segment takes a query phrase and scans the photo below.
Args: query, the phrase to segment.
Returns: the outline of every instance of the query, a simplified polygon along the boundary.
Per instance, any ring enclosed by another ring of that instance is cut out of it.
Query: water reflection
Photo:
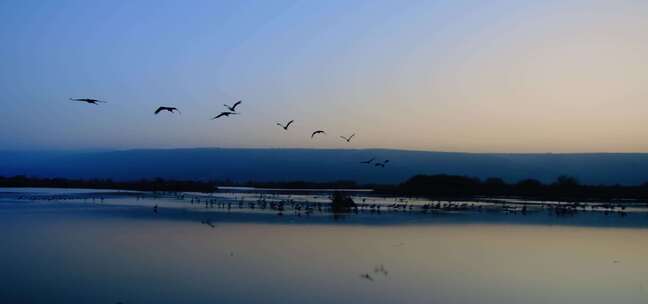
[[[477,216],[463,213],[433,214],[398,212],[380,214],[359,213],[337,221],[326,215],[297,216],[291,213],[280,217],[273,212],[250,211],[246,209],[208,209],[169,197],[104,196],[104,203],[79,200],[28,203],[4,198],[0,204],[0,228],[3,233],[0,261],[1,276],[0,302],[7,303],[252,303],[395,303],[646,303],[648,299],[648,260],[648,231],[640,223],[648,219],[644,213],[630,214],[625,218],[586,213],[567,219],[540,212],[525,216],[502,213],[482,213]],[[608,227],[593,223],[609,219]],[[154,205],[161,206],[157,215],[151,211]],[[637,222],[633,225],[620,226],[625,222]]]

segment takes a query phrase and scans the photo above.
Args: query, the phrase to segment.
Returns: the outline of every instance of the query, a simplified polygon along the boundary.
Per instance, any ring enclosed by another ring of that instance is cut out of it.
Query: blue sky
[[[0,149],[107,149],[197,147],[268,147],[359,148],[372,147],[481,152],[648,152],[648,129],[644,128],[648,105],[648,35],[648,3],[641,1],[1,1],[0,6],[0,83],[2,111],[0,125]],[[222,104],[242,99],[241,116],[215,121],[208,119],[223,110]],[[97,97],[110,102],[99,106],[70,103],[69,97]],[[183,115],[152,115],[158,105],[178,106]],[[274,123],[295,119],[294,129],[284,133]],[[329,134],[314,141],[308,137],[314,129],[325,129]],[[348,145],[337,136],[358,133],[355,141]]]

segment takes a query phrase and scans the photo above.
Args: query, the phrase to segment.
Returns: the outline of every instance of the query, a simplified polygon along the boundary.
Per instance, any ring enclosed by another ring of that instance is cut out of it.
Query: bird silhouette
[[[370,159],[369,160],[360,162],[360,163],[365,164],[371,164],[375,159],[375,157],[374,157]]]
[[[384,265],[380,264],[382,265],[376,266],[374,268],[374,273],[380,273],[385,276],[389,275],[388,274],[388,272],[384,267]]]
[[[210,221],[212,220],[209,219],[201,221],[202,224],[205,224],[211,227],[211,228],[215,228],[215,225]]]
[[[162,111],[167,111],[171,113],[174,113],[174,111],[178,111],[176,112],[180,113],[179,109],[175,107],[171,107],[161,106],[154,112],[156,115]]]
[[[372,281],[374,281],[374,279],[367,273],[363,274],[360,277],[367,280]]]
[[[289,126],[295,121],[293,120],[292,120],[288,122],[284,125],[280,123],[276,123],[277,125],[281,127],[285,130],[288,130]]]
[[[210,120],[214,120],[224,116],[227,117],[231,115],[237,115],[240,113],[230,112],[222,112],[216,116],[215,116]]]
[[[382,162],[378,162],[374,164],[376,167],[380,167],[384,168],[387,163],[389,163],[389,160],[385,160]]]
[[[236,112],[236,107],[242,103],[242,100],[240,100],[238,101],[231,106],[230,106],[226,104],[223,105],[228,109],[228,110],[232,112]]]
[[[347,142],[348,144],[355,135],[355,133],[350,136],[349,137],[341,136],[339,137],[341,138]]]
[[[326,134],[326,132],[322,130],[316,130],[318,131],[314,131],[311,136],[311,138],[314,138],[315,135],[320,134]]]
[[[78,101],[85,102],[89,104],[99,105],[97,104],[99,103],[106,103],[107,101],[100,100],[96,99],[86,98],[69,98],[69,100],[74,101]]]

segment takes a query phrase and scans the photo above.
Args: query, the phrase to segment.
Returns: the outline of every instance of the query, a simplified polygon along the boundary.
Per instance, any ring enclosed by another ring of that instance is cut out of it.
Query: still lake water
[[[202,210],[200,205],[173,198],[49,189],[0,189],[0,303],[396,303],[648,303],[648,216],[643,213],[631,214],[622,218],[583,213],[569,218],[550,217],[541,212],[529,215],[473,214],[441,215],[396,213],[354,215],[338,220],[328,215],[298,216],[287,212],[283,215],[246,210]],[[71,195],[74,199],[30,200],[17,198],[26,195]],[[153,205],[159,205],[159,213],[152,212]]]

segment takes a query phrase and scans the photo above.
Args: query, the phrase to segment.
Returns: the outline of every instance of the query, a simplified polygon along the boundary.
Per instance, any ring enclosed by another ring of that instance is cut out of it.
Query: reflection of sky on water
[[[648,261],[648,229],[596,227],[589,225],[565,225],[570,222],[606,220],[600,215],[578,215],[572,218],[552,218],[535,215],[482,214],[484,221],[468,215],[418,215],[402,213],[352,216],[336,221],[329,216],[311,217],[243,212],[198,212],[172,198],[106,198],[104,204],[79,201],[26,203],[4,200],[0,205],[0,228],[3,232],[3,248],[0,252],[1,285],[0,302],[143,303],[335,303],[347,302],[366,303],[628,303],[645,303],[648,299]],[[609,218],[609,224],[647,220],[646,214]],[[388,270],[388,276],[373,272],[374,267],[382,264]],[[156,216],[149,207],[155,204],[166,205]],[[216,227],[199,224],[208,217]],[[375,281],[360,278],[361,274],[369,274]],[[407,220],[408,225],[395,225],[398,220]]]

